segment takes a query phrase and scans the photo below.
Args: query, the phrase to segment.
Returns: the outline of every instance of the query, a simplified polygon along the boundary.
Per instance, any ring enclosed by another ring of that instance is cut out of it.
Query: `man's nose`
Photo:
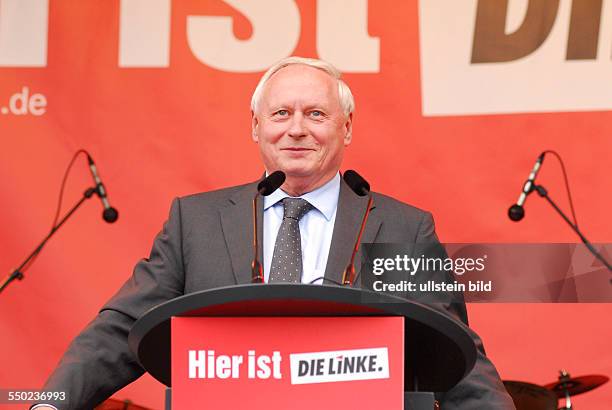
[[[293,116],[291,120],[290,126],[288,131],[288,135],[293,138],[300,138],[306,136],[307,134],[304,122],[305,119],[302,113],[296,112]]]

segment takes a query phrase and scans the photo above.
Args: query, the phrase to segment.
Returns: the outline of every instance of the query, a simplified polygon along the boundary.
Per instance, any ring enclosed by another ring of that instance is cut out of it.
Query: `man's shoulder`
[[[380,237],[381,242],[387,241],[388,242],[423,242],[438,241],[435,231],[435,227],[433,218],[430,212],[405,203],[389,196],[377,193],[373,193],[375,207],[372,211],[372,215],[376,212],[386,228],[385,238]]]
[[[374,206],[383,214],[392,217],[401,217],[419,220],[431,215],[428,211],[419,208],[384,194],[373,192],[374,202]]]
[[[234,202],[248,197],[252,199],[252,196],[256,193],[255,188],[256,183],[252,182],[234,186],[203,192],[188,195],[177,198],[182,208],[199,208],[203,207],[208,208],[220,208],[225,207]]]

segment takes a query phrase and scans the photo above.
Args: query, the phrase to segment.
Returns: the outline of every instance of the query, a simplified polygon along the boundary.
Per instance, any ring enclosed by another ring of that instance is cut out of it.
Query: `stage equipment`
[[[560,156],[556,151],[548,150],[541,153],[536,162],[536,163],[525,184],[522,192],[516,204],[511,206],[508,211],[508,215],[511,220],[518,222],[523,218],[524,214],[523,205],[527,197],[531,192],[535,191],[550,204],[580,238],[590,252],[608,268],[612,273],[612,265],[599,253],[582,233],[578,227],[572,201],[566,171]],[[564,177],[573,218],[573,223],[550,197],[547,190],[541,185],[537,185],[534,181],[539,170],[544,158],[547,152],[557,157],[561,165]]]
[[[570,397],[590,391],[604,384],[609,381],[609,377],[602,375],[587,375],[572,378],[566,370],[560,370],[558,380],[559,381],[547,384],[544,387],[555,394],[559,398],[565,398],[565,406],[560,408],[560,410],[569,410],[573,409]]]
[[[557,410],[558,401],[556,396],[554,393],[543,387],[535,384],[518,381],[504,381],[504,385],[512,398],[517,410]]]
[[[130,400],[126,400],[108,399],[94,409],[97,410],[151,410],[151,409],[140,406],[133,404]]]
[[[373,199],[370,190],[370,184],[354,170],[347,170],[344,174],[343,179],[356,194],[360,196],[368,196],[368,201],[361,224],[359,232],[357,236],[349,264],[348,264],[343,273],[342,285],[352,286],[356,279],[355,272],[354,261],[360,245],[362,235],[366,225],[372,205]]]
[[[111,223],[117,219],[118,213],[115,208],[110,207],[107,198],[105,189],[99,178],[95,165],[88,152],[81,149],[75,153],[65,172],[62,182],[60,190],[59,200],[54,220],[50,231],[41,242],[27,258],[15,269],[7,276],[0,286],[0,293],[14,280],[22,280],[24,277],[24,273],[32,264],[47,242],[55,233],[72,215],[82,204],[86,200],[97,194],[102,201],[104,206],[103,217],[106,222]],[[81,152],[87,156],[90,168],[96,185],[85,190],[81,198],[67,213],[62,219],[58,221],[65,184],[70,170],[76,158]]]
[[[257,200],[259,196],[268,196],[278,189],[284,182],[286,178],[285,172],[280,171],[275,171],[260,182],[257,187],[257,192],[254,197],[252,202],[253,234],[253,254],[254,254],[251,266],[252,283],[264,283],[264,276],[261,264],[258,258],[259,248],[257,231],[258,233],[258,217]]]

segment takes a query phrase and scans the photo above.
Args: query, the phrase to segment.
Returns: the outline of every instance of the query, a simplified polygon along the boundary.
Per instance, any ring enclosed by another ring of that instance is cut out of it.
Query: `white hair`
[[[264,86],[273,75],[281,69],[290,65],[300,64],[316,68],[325,72],[335,79],[338,85],[338,93],[340,104],[344,112],[347,116],[353,112],[355,105],[354,98],[350,89],[346,83],[341,78],[341,72],[331,64],[325,61],[318,59],[307,58],[295,56],[282,59],[265,72],[254,91],[251,101],[251,111],[256,112],[262,97]]]

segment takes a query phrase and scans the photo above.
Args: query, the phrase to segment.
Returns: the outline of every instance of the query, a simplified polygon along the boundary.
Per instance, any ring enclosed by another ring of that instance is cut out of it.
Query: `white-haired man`
[[[345,148],[351,143],[354,101],[350,90],[334,67],[320,60],[292,57],[281,61],[263,75],[252,97],[252,138],[259,146],[266,173],[282,170],[286,175],[284,185],[260,202],[263,215],[263,269],[266,283],[280,281],[322,283],[321,276],[337,283],[349,259],[366,201],[352,192],[341,179],[339,172]],[[251,201],[256,190],[256,183],[174,199],[168,220],[154,242],[150,257],[137,263],[131,278],[102,309],[94,321],[75,339],[45,386],[46,390],[67,392],[67,401],[62,404],[62,409],[92,408],[120,388],[142,375],[143,370],[127,346],[127,335],[134,321],[153,306],[184,294],[211,288],[251,282],[250,262]],[[374,193],[374,203],[364,235],[364,242],[437,242],[430,214],[385,196]],[[455,388],[439,398],[443,409],[472,409],[477,408],[514,409],[493,366],[485,356],[479,338],[474,334],[479,351],[475,370]],[[290,233],[297,244],[296,270],[286,269],[281,260],[285,248],[278,244]],[[448,314],[466,322],[465,305],[448,307]],[[286,214],[298,215],[297,229],[283,229]]]

